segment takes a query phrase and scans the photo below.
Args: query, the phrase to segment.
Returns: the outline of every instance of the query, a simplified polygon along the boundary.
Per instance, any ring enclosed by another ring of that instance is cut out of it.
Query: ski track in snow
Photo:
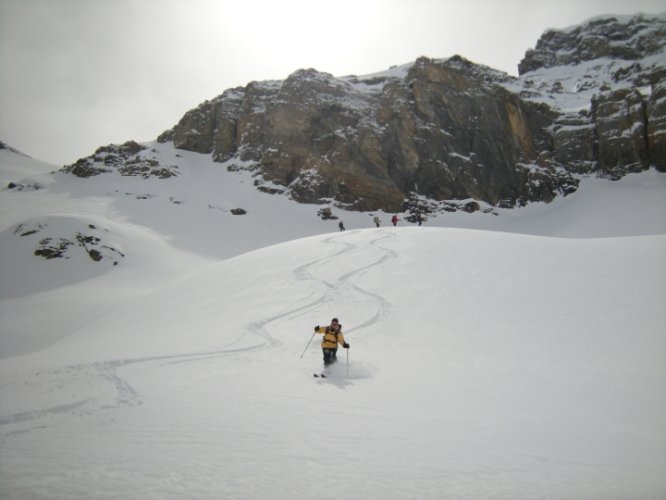
[[[312,282],[325,290],[315,298],[303,305],[263,319],[252,323],[247,328],[247,333],[259,336],[263,343],[256,347],[272,346],[276,347],[282,345],[270,332],[270,325],[278,320],[298,318],[319,309],[321,305],[335,302],[336,298],[352,293],[371,298],[376,304],[376,313],[365,322],[345,330],[346,333],[361,330],[376,323],[382,318],[387,315],[391,307],[390,303],[382,296],[365,290],[356,284],[355,280],[368,270],[385,264],[389,259],[397,257],[397,253],[384,247],[377,246],[378,242],[395,237],[394,233],[387,233],[371,241],[369,246],[379,248],[384,253],[375,262],[355,268],[339,276],[336,281],[332,282],[316,277],[316,269],[326,266],[345,268],[345,263],[354,261],[354,252],[366,250],[357,245],[343,240],[346,234],[333,236],[324,240],[326,245],[342,245],[343,248],[332,254],[309,262],[298,267],[292,273],[295,283]],[[347,233],[353,235],[355,231]]]
[[[360,247],[356,244],[345,240],[353,237],[359,231],[349,231],[323,240],[327,246],[342,246],[339,250],[329,255],[313,260],[295,268],[292,273],[293,283],[301,287],[307,282],[322,290],[313,293],[316,297],[303,305],[263,319],[250,323],[241,337],[229,344],[230,348],[214,351],[107,361],[72,365],[51,371],[48,378],[58,380],[57,385],[62,387],[80,378],[103,380],[112,388],[115,394],[111,399],[105,394],[90,397],[41,409],[30,410],[8,415],[0,415],[0,426],[14,423],[31,421],[62,414],[72,414],[84,411],[102,410],[142,404],[140,393],[129,382],[119,374],[120,370],[130,365],[143,364],[154,362],[167,363],[180,363],[238,354],[261,349],[282,347],[283,343],[276,339],[271,325],[280,320],[297,318],[319,310],[325,304],[334,304],[342,295],[353,300],[370,299],[375,309],[368,319],[350,328],[345,329],[346,333],[359,332],[375,324],[388,315],[391,309],[391,303],[379,294],[363,289],[355,282],[370,269],[386,265],[388,261],[398,257],[398,253],[379,244],[396,237],[395,233],[382,230],[382,235],[370,241],[367,247]],[[381,255],[369,264],[351,268],[332,281],[317,276],[317,271],[330,266],[344,270],[349,269],[349,263],[356,262],[355,253],[367,254],[368,250]],[[237,348],[230,347],[248,335],[258,336],[260,340],[258,344]],[[60,380],[63,371],[68,375],[66,381]],[[92,403],[96,408],[89,408]]]
[[[88,399],[79,401],[73,403],[58,405],[42,410],[35,410],[17,413],[17,414],[6,416],[0,416],[0,425],[12,424],[32,420],[46,416],[62,413],[69,413],[73,410],[83,405],[88,402]]]
[[[380,295],[363,289],[353,282],[351,287],[357,292],[375,300],[377,308],[377,312],[371,318],[366,321],[347,330],[348,333],[363,329],[375,324],[388,315],[391,309],[391,304],[387,299]],[[370,268],[386,264],[391,259],[398,257],[398,253],[380,245],[379,248],[384,251],[384,255],[376,262],[358,271],[357,273],[365,272]],[[384,236],[371,241],[370,244],[373,245],[388,238],[395,238],[395,233],[391,232]]]
[[[337,259],[356,248],[352,243],[340,242],[343,246],[343,248],[331,255],[314,260],[298,267],[292,273],[293,277],[296,282],[303,282],[312,281],[323,285],[327,291],[315,299],[301,306],[250,324],[247,329],[249,333],[257,335],[265,341],[267,345],[272,346],[283,345],[271,335],[267,326],[280,319],[293,318],[312,310],[324,303],[329,299],[332,290],[336,288],[335,284],[314,277],[310,272],[310,268],[328,263]],[[335,238],[331,237],[323,241],[327,244],[336,243]]]

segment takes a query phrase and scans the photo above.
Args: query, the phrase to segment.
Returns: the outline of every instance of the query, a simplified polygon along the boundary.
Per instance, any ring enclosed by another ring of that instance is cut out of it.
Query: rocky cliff
[[[628,172],[646,169],[653,165],[660,171],[666,171],[666,55],[666,16],[648,17],[639,15],[632,17],[602,17],[563,31],[552,30],[545,33],[538,42],[535,49],[529,50],[519,65],[523,97],[548,103],[559,112],[552,126],[553,150],[554,159],[573,172],[595,172],[616,179]]]
[[[435,61],[423,58],[403,70],[371,78],[338,78],[312,70],[297,71],[283,82],[255,83],[241,89],[234,89],[186,114],[177,126],[160,137],[161,141],[172,140],[178,148],[210,153],[219,161],[229,163],[230,168],[253,168],[266,181],[288,188],[295,199],[306,202],[333,199],[352,208],[362,210],[380,208],[399,210],[410,192],[416,191],[439,200],[461,200],[472,198],[492,204],[550,200],[557,194],[575,190],[576,181],[562,168],[539,154],[549,148],[550,138],[547,128],[554,119],[552,111],[545,106],[526,101],[481,77],[476,66],[458,57],[443,61]]]
[[[420,210],[427,204],[431,209],[474,210],[484,205],[511,207],[537,201],[547,202],[577,190],[578,174],[594,174],[616,179],[629,172],[651,168],[666,170],[666,17],[599,18],[567,30],[546,32],[520,63],[518,79],[456,56],[443,60],[421,58],[413,63],[367,77],[337,77],[311,69],[297,71],[283,81],[256,82],[230,90],[186,113],[176,126],[160,135],[159,142],[172,141],[177,148],[208,154],[228,168],[253,170],[258,188],[273,193],[282,192],[301,202],[331,203],[356,210]],[[80,167],[94,168],[95,158],[89,158]]]

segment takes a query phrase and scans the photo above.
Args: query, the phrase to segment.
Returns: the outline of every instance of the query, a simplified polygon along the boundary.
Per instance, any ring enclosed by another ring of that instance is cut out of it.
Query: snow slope
[[[666,397],[664,284],[666,235],[601,239],[561,239],[482,231],[429,228],[382,228],[316,236],[280,244],[229,259],[155,291],[114,314],[103,317],[43,350],[2,361],[0,497],[6,498],[526,498],[658,499],[664,496]],[[327,381],[312,378],[322,363],[316,340],[306,349],[314,325],[326,323],[334,315],[339,317],[351,346]]]
[[[398,227],[371,228],[371,214],[334,211],[349,230],[337,232],[337,220],[323,221],[315,215],[321,206],[298,205],[285,198],[257,192],[249,172],[230,172],[206,156],[175,150],[170,145],[150,144],[148,150],[166,164],[177,163],[181,175],[168,180],[131,178],[110,174],[82,180],[0,149],[0,178],[23,186],[0,191],[0,498],[278,498],[457,498],[654,499],[666,496],[666,372],[665,368],[666,179],[652,170],[615,182],[585,177],[578,192],[555,202],[489,214],[443,214],[418,227],[401,222]],[[321,366],[321,353],[311,328],[334,317],[339,317],[351,348],[326,381],[311,377]],[[94,263],[84,245],[69,245],[65,258],[46,260],[33,254],[45,237],[76,239],[76,234],[99,238],[104,259]],[[231,208],[246,208],[247,215],[233,216]]]
[[[23,354],[46,346],[103,315],[109,314],[172,281],[202,269],[222,259],[279,242],[335,231],[341,219],[348,229],[371,227],[373,214],[345,212],[331,206],[332,213],[340,219],[324,221],[316,215],[322,205],[299,205],[282,196],[258,192],[249,171],[227,172],[226,165],[213,162],[209,156],[174,149],[171,144],[147,143],[145,154],[158,159],[161,164],[178,166],[179,176],[168,179],[146,179],[107,174],[85,179],[55,171],[55,167],[0,149],[0,178],[22,187],[0,190],[0,357]],[[628,176],[615,183],[591,178],[582,180],[582,189],[549,205],[535,203],[521,210],[495,210],[500,215],[456,213],[439,215],[428,220],[427,226],[474,228],[566,237],[666,234],[666,176],[652,171]],[[66,259],[47,260],[33,254],[47,236],[57,242],[62,238],[74,243],[67,250]],[[110,257],[94,263],[76,240],[78,235],[101,239],[98,247]],[[231,215],[234,207],[247,210],[247,215]],[[379,213],[385,225],[392,215]]]

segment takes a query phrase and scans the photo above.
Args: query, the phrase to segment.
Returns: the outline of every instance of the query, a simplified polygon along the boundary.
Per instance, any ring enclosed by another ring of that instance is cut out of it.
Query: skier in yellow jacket
[[[314,329],[315,333],[322,334],[324,335],[321,345],[323,353],[324,365],[325,368],[337,362],[337,354],[338,344],[342,345],[343,348],[347,349],[351,346],[347,343],[346,343],[342,332],[342,328],[337,318],[333,318],[330,325],[325,327],[320,327],[318,324]]]

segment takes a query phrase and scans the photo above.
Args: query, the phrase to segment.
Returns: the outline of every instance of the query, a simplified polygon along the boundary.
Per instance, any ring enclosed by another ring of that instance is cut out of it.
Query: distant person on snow
[[[340,221],[339,224],[339,230],[341,231],[345,231],[345,229],[344,225],[342,221]]]
[[[337,318],[333,318],[330,325],[325,327],[315,326],[314,329],[315,333],[322,334],[324,335],[321,345],[323,353],[324,366],[325,368],[337,362],[337,354],[338,344],[342,345],[342,348],[349,349],[350,345],[346,343],[342,331],[341,326]]]
[[[375,216],[373,220],[373,221],[378,228],[380,227],[381,221],[378,216]]]
[[[400,220],[397,215],[396,213],[392,218],[391,221],[394,227],[397,226],[397,222]]]
[[[418,214],[417,212],[416,219],[418,223],[418,226],[421,226],[423,221],[423,218],[420,212]]]

